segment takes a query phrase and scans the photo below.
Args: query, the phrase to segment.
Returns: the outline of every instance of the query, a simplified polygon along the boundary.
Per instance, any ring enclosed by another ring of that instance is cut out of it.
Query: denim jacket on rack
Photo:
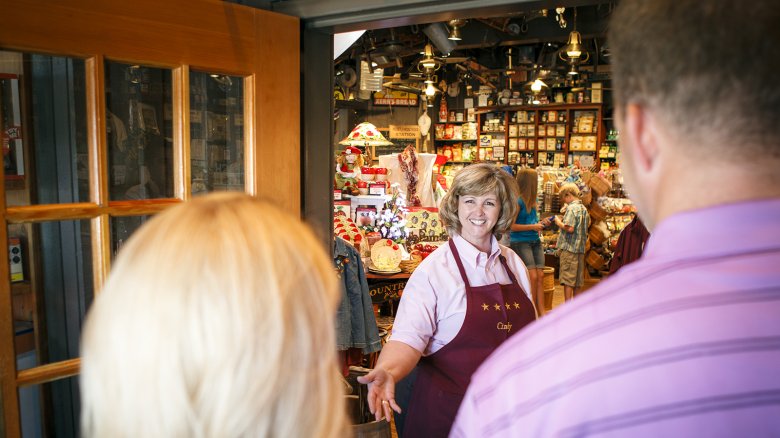
[[[336,341],[338,350],[345,350],[351,348],[362,348],[364,355],[382,349],[368,286],[362,261],[357,250],[351,245],[341,238],[334,237],[333,256],[342,291],[342,299],[337,312],[336,325]]]

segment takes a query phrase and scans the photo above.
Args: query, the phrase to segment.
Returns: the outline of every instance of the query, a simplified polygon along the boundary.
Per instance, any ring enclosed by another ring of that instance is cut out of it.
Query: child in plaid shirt
[[[565,300],[567,301],[573,298],[574,294],[584,283],[584,274],[585,264],[584,255],[588,229],[590,221],[589,214],[579,198],[580,192],[577,186],[573,183],[567,183],[560,188],[559,195],[560,199],[567,205],[566,212],[562,220],[556,215],[554,221],[561,230],[556,244],[559,251],[559,276],[560,282],[564,287]]]

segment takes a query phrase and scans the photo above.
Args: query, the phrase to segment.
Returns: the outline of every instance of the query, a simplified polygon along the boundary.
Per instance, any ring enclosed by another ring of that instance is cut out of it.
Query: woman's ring
[[[382,400],[382,404],[388,404],[390,403],[386,400]]]

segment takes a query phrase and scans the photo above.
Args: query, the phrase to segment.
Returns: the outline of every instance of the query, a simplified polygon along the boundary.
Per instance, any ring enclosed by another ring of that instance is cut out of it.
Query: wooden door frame
[[[110,245],[109,222],[111,216],[154,214],[189,198],[189,70],[196,70],[244,76],[244,136],[246,192],[264,197],[295,214],[301,213],[300,77],[290,72],[300,72],[300,24],[297,18],[216,0],[125,0],[110,2],[83,0],[6,0],[3,5],[3,24],[0,28],[0,50],[47,54],[85,59],[90,188],[89,203],[23,206],[0,209],[0,244],[7,245],[7,223],[83,219],[91,220],[94,288],[97,295],[110,269]],[[135,63],[171,69],[173,73],[174,195],[172,199],[137,201],[109,201],[108,182],[104,60]],[[44,383],[79,374],[79,358],[17,372],[7,251],[0,252],[0,299],[0,393],[3,409],[2,426],[7,437],[21,436],[18,387]],[[5,179],[0,171],[0,195],[5,201]]]

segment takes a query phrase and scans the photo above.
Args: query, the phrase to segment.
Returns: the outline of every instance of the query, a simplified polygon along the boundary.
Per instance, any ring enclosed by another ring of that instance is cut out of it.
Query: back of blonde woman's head
[[[346,424],[336,365],[333,317],[340,297],[329,258],[309,229],[294,217],[269,204],[240,193],[210,194],[167,210],[142,227],[122,249],[104,287],[89,312],[82,338],[82,433],[88,437],[134,437],[343,436]]]

